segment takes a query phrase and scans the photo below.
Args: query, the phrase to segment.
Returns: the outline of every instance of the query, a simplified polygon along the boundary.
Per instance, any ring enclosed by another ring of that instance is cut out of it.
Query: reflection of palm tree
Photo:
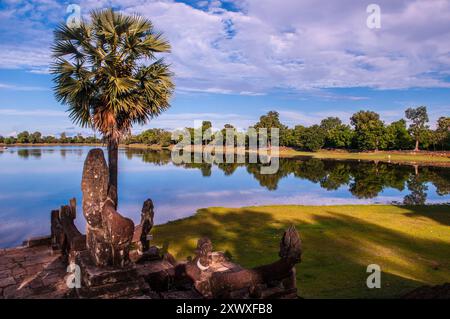
[[[91,23],[82,23],[77,27],[72,28],[65,25],[59,26],[55,33],[55,43],[53,50],[56,61],[53,67],[56,85],[55,93],[58,100],[68,105],[71,119],[76,123],[84,127],[91,127],[101,132],[107,141],[109,168],[109,194],[117,206],[117,192],[118,146],[120,138],[129,132],[133,124],[143,124],[169,107],[169,99],[174,88],[168,66],[160,59],[147,66],[141,63],[146,59],[155,60],[155,52],[169,52],[171,46],[155,31],[150,21],[137,15],[128,16],[109,10],[91,12]]]

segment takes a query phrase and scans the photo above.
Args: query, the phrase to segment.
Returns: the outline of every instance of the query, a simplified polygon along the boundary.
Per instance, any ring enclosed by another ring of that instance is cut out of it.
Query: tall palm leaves
[[[173,91],[172,74],[163,59],[156,59],[155,53],[170,52],[170,46],[160,33],[156,33],[150,21],[138,15],[127,16],[110,10],[92,11],[89,22],[82,22],[78,27],[59,26],[54,33],[55,42],[52,49],[55,61],[52,67],[55,85],[55,95],[57,100],[68,106],[69,116],[75,123],[84,127],[90,127],[100,131],[108,142],[108,153],[110,176],[110,195],[117,205],[117,149],[120,138],[129,132],[133,124],[143,124],[170,107],[169,101]]]

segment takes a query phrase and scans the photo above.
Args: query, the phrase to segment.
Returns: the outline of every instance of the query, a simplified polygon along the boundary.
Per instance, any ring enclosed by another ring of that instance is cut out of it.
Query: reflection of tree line
[[[43,148],[44,149],[38,148],[28,148],[26,149],[18,149],[17,151],[17,155],[21,158],[27,159],[31,157],[36,158],[41,158],[42,154],[50,154],[55,152],[55,149],[50,149],[52,148],[47,149]],[[74,154],[80,157],[83,155],[83,149],[79,149],[61,148],[59,151],[62,158],[65,158],[68,152],[69,153]]]
[[[408,189],[411,193],[404,198],[404,204],[422,204],[426,202],[428,188],[426,183],[432,183],[436,188],[437,194],[442,195],[450,194],[450,169],[438,167],[417,167],[385,163],[323,160],[317,159],[290,159],[280,158],[279,169],[275,174],[260,174],[262,164],[236,163],[222,163],[218,164],[202,163],[194,163],[172,164],[185,168],[200,169],[204,176],[211,176],[212,165],[216,165],[226,175],[232,175],[238,167],[246,167],[247,172],[253,176],[261,185],[269,190],[276,190],[280,180],[291,174],[299,178],[308,180],[314,183],[319,183],[322,188],[329,190],[335,190],[346,185],[353,196],[360,198],[374,198],[386,188],[392,188],[401,191]],[[170,151],[127,150],[127,157],[139,154],[144,162],[160,165],[165,165],[172,163]]]

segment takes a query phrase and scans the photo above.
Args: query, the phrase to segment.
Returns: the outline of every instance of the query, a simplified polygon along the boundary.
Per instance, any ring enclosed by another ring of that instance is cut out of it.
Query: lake
[[[306,158],[290,159],[280,159],[280,169],[274,175],[260,175],[260,164],[174,164],[168,151],[158,151],[127,149],[119,149],[119,212],[138,223],[144,199],[151,198],[155,205],[155,220],[157,224],[193,215],[199,207],[222,206],[233,207],[276,204],[322,205],[380,203],[404,203],[414,204],[450,202],[450,168],[418,167],[381,163],[322,160]],[[13,147],[0,151],[0,247],[18,246],[26,237],[50,234],[50,211],[68,202],[71,197],[77,197],[78,207],[77,226],[83,231],[85,223],[81,210],[81,177],[84,160],[91,146],[62,146],[58,147]]]

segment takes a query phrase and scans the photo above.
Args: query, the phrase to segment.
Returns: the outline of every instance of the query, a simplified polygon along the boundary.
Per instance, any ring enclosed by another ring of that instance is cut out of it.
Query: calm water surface
[[[261,175],[259,164],[222,164],[218,165],[200,164],[174,165],[170,158],[170,153],[138,150],[119,150],[119,211],[138,223],[143,200],[151,197],[155,205],[155,220],[158,224],[194,214],[199,207],[222,206],[234,207],[271,204],[347,204],[405,202],[414,204],[450,202],[450,168],[420,167],[417,171],[411,166],[351,161],[337,161],[310,159],[281,159],[279,172],[274,175]],[[81,209],[81,192],[80,188],[83,163],[90,147],[12,147],[6,150],[0,150],[0,247],[8,247],[20,244],[25,239],[31,236],[48,234],[50,226],[50,211],[68,202],[69,198],[76,197]],[[85,221],[79,208],[77,222],[79,228],[83,230]]]

